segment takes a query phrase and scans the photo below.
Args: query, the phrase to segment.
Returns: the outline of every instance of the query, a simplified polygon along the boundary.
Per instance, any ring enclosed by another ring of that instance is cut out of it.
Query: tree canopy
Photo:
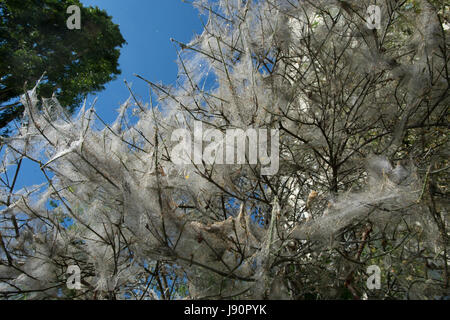
[[[0,5],[0,126],[4,134],[11,132],[7,126],[13,120],[21,117],[24,109],[18,98],[25,90],[24,85],[27,84],[26,90],[31,89],[39,78],[45,75],[38,89],[39,94],[44,97],[50,97],[54,94],[68,112],[73,112],[88,93],[104,89],[104,84],[114,79],[120,72],[118,64],[120,49],[125,43],[118,26],[112,22],[112,18],[103,10],[90,7],[83,7],[79,0],[1,0]],[[81,29],[70,30],[66,24],[68,17],[67,8],[71,5],[77,5],[81,10]]]
[[[224,0],[214,2],[199,0],[193,3],[209,17],[203,33],[188,43],[179,43],[179,79],[175,87],[146,81],[157,98],[146,104],[131,94],[113,124],[100,126],[95,109],[85,106],[75,118],[58,111],[50,118],[50,110],[61,110],[56,99],[40,99],[35,89],[22,96],[27,119],[16,136],[1,139],[5,151],[0,232],[0,292],[5,298],[148,299],[431,299],[449,296],[449,164],[448,115],[450,79],[449,62],[448,7],[438,1],[406,1],[388,0],[380,2],[380,29],[369,27],[365,18],[370,1],[286,0],[250,1]],[[46,184],[14,190],[14,171],[25,157],[39,165]],[[68,267],[75,265],[81,269],[81,290],[69,289],[66,283]],[[237,129],[248,135],[248,148],[239,149],[233,140],[220,138]],[[278,170],[267,175],[267,149],[279,164]],[[223,149],[247,161],[223,162]],[[380,272],[379,286],[369,286],[372,269]],[[256,163],[251,161],[255,146],[264,149]],[[185,161],[181,162],[176,151],[185,146]]]

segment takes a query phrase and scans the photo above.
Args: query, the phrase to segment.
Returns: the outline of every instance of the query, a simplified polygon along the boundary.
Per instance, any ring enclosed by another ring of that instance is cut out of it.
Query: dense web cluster
[[[96,299],[353,299],[431,299],[449,296],[448,146],[449,65],[448,7],[438,1],[382,1],[380,29],[367,28],[366,13],[371,1],[277,0],[226,0],[216,1],[196,0],[193,4],[208,17],[203,33],[186,44],[173,40],[180,48],[178,85],[171,87],[147,81],[155,99],[147,103],[137,100],[130,88],[130,98],[120,107],[115,123],[105,124],[92,107],[85,105],[75,117],[67,115],[56,99],[38,97],[34,89],[23,95],[22,102],[26,107],[23,122],[16,135],[1,140],[3,161],[0,222],[0,296],[5,298]],[[174,163],[172,151],[179,142],[171,138],[174,131],[181,128],[194,133],[194,122],[201,122],[204,129],[276,129],[279,133],[279,170],[275,175],[261,175],[262,164]],[[24,161],[36,163],[43,178],[43,184],[16,190],[12,178]],[[77,265],[81,271],[81,290],[69,290],[66,284],[68,266]],[[367,267],[373,265],[382,269],[380,289],[367,288]]]

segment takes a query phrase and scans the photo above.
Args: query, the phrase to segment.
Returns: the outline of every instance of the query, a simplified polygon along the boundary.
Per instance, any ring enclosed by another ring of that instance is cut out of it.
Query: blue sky
[[[170,38],[186,43],[190,41],[195,35],[202,33],[202,24],[197,10],[191,5],[180,0],[80,0],[86,6],[96,6],[105,10],[113,18],[113,22],[119,25],[121,32],[127,43],[121,50],[121,54],[119,62],[122,73],[116,80],[105,85],[105,90],[92,94],[88,98],[88,106],[97,96],[96,110],[103,120],[111,124],[116,117],[119,106],[129,98],[129,92],[124,83],[124,78],[132,85],[133,91],[137,97],[141,97],[145,102],[149,102],[149,89],[146,83],[132,75],[138,74],[151,81],[167,84],[174,84],[177,77],[177,51]],[[37,165],[25,159],[19,174],[15,190],[31,185],[43,182],[42,175]],[[83,22],[81,17],[81,29],[83,26]]]
[[[200,34],[202,30],[202,24],[197,10],[191,5],[180,0],[80,0],[86,6],[96,6],[107,11],[109,15],[113,17],[113,22],[119,25],[122,34],[128,44],[122,48],[119,62],[122,73],[116,80],[107,84],[105,90],[89,97],[88,101],[92,102],[95,95],[98,99],[96,108],[101,117],[109,123],[115,119],[116,115],[115,111],[129,96],[129,92],[124,83],[124,78],[129,83],[133,83],[133,91],[147,102],[149,93],[148,86],[142,81],[132,75],[138,74],[151,81],[167,84],[175,83],[177,73],[177,66],[175,62],[177,58],[177,52],[175,46],[169,39],[172,38],[185,43],[190,41],[196,33]]]

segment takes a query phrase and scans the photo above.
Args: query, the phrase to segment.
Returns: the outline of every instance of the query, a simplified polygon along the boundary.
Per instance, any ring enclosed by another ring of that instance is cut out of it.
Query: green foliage
[[[20,117],[23,111],[23,107],[17,99],[24,91],[24,83],[29,90],[34,87],[38,79],[45,73],[42,83],[38,89],[39,94],[45,97],[50,97],[54,93],[64,107],[71,113],[77,108],[86,94],[104,89],[104,84],[114,79],[119,74],[118,61],[120,54],[120,48],[126,43],[121,34],[118,25],[114,24],[105,11],[98,8],[83,7],[79,0],[0,0],[0,127],[5,135],[10,131],[7,126],[11,121]],[[78,5],[81,10],[81,30],[68,30],[66,23],[69,16],[66,11],[70,5]]]

